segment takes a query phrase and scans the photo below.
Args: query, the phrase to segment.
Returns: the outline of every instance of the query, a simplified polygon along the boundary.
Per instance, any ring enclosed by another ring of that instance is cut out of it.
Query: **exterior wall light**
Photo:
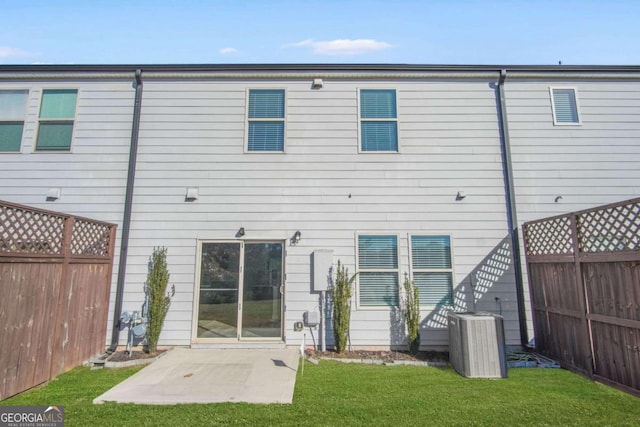
[[[245,234],[245,229],[244,227],[240,227],[240,228],[237,233],[236,236],[237,237],[243,237]]]
[[[457,195],[456,196],[456,200],[458,200],[459,201],[464,199],[465,197],[466,199],[466,193],[463,191],[458,191]]]
[[[301,233],[298,229],[298,232],[297,230],[291,240],[293,244],[298,244],[300,241],[301,237]]]

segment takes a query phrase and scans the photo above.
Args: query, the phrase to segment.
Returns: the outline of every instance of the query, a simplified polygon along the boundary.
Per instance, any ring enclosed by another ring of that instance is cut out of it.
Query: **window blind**
[[[396,236],[359,235],[359,268],[364,269],[396,269],[398,266],[397,251],[397,240]]]
[[[396,97],[395,90],[380,90],[362,89],[360,92],[360,117],[363,119],[376,119],[397,118],[396,105]]]
[[[285,91],[276,89],[249,90],[248,125],[248,138],[247,147],[248,151],[284,151],[284,128],[285,106]]]
[[[284,145],[284,122],[249,122],[248,149],[250,151],[283,151]]]
[[[249,97],[249,107],[248,116],[250,119],[255,118],[284,118],[284,90],[250,90]]]
[[[575,89],[552,89],[555,111],[554,111],[556,123],[579,123],[575,93]]]
[[[40,113],[40,119],[73,119],[75,116],[77,90],[45,90],[43,92]]]
[[[397,237],[392,235],[358,235],[359,301],[360,306],[398,306],[398,258]]]
[[[450,236],[444,235],[412,235],[411,240],[411,258],[412,278],[419,291],[420,306],[440,306],[453,304],[453,276],[451,250]]]
[[[450,236],[411,236],[412,260],[412,267],[419,269],[451,269],[451,263]]]
[[[24,125],[24,120],[28,91],[24,90],[11,90],[7,91],[0,91],[0,152],[16,152],[20,150],[21,143]]]

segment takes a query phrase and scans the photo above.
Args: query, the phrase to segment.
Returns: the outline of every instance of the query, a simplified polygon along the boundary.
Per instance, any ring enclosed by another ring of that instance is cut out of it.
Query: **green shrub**
[[[409,350],[411,354],[415,354],[419,352],[420,343],[419,324],[420,320],[419,301],[419,290],[412,281],[409,281],[408,277],[405,277],[404,285],[405,297],[405,317],[408,334]]]
[[[350,301],[352,294],[352,290],[351,286],[356,277],[356,273],[349,279],[348,269],[338,260],[336,279],[331,291],[332,299],[332,321],[334,336],[335,347],[337,352],[341,353],[346,350],[350,324],[350,316],[351,310]]]
[[[146,351],[154,354],[157,350],[157,345],[164,321],[171,302],[171,297],[176,293],[173,286],[171,293],[167,292],[167,287],[170,275],[168,269],[166,259],[167,250],[164,246],[155,248],[151,257],[146,285],[147,301],[147,327],[146,332],[147,346]]]

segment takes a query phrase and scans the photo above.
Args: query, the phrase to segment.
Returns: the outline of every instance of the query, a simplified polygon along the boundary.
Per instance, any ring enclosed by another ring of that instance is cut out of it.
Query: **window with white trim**
[[[247,142],[247,151],[254,152],[284,152],[285,110],[285,91],[280,89],[251,89],[249,92],[248,109],[247,116],[248,121]]]
[[[580,125],[580,120],[577,99],[577,91],[573,88],[550,88],[553,114],[554,124],[557,125]]]
[[[412,279],[419,291],[420,306],[436,307],[453,305],[453,277],[451,239],[449,235],[410,235],[410,242],[411,269]]]
[[[56,89],[54,90],[43,90],[39,116],[39,123],[38,134],[36,144],[36,151],[69,151],[71,148],[72,137],[76,111],[77,90],[73,89]]]
[[[357,239],[358,271],[358,306],[363,307],[390,307],[398,305],[399,274],[398,261],[398,248],[397,235],[359,235]]]
[[[25,112],[28,94],[28,90],[4,90],[0,92],[0,152],[19,152],[20,150],[23,133]]]
[[[360,89],[360,149],[364,152],[398,152],[398,147],[397,111],[396,102],[396,90],[392,89]]]

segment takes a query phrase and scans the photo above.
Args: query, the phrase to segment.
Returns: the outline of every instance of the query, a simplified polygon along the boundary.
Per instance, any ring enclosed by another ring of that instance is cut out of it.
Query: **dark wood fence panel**
[[[640,396],[640,198],[626,201],[578,212],[526,223],[523,227],[534,318],[537,350],[558,360],[562,365]]]
[[[595,364],[594,374],[628,386],[640,391],[640,262],[600,263],[585,263],[583,267],[583,278],[589,298],[589,318],[591,323]]]
[[[7,397],[22,391],[22,384],[39,384],[49,379],[49,368],[51,361],[51,349],[55,325],[55,313],[58,297],[58,290],[61,274],[61,264],[27,263],[0,263],[0,295],[4,296],[0,308],[1,327],[0,375],[1,381],[0,396]]]
[[[0,201],[0,314],[0,342],[3,348],[0,352],[0,400],[47,381],[81,363],[104,349],[115,238],[115,225]]]
[[[564,365],[587,374],[590,370],[591,358],[586,342],[588,342],[586,318],[580,304],[583,294],[581,287],[577,286],[575,269],[572,263],[540,263],[531,265],[530,272],[530,280],[541,285],[536,287],[533,296],[535,317],[538,323],[542,323],[543,331],[538,334],[536,329],[536,345],[539,351],[552,357]]]

